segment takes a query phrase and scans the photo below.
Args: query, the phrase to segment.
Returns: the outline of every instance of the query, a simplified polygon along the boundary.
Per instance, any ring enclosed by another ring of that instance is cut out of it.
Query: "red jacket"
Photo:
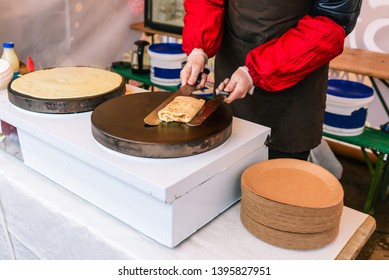
[[[326,64],[342,52],[346,35],[346,30],[352,29],[356,21],[349,17],[354,14],[359,14],[360,0],[344,0],[342,1],[313,1],[312,12],[299,20],[296,26],[288,30],[282,35],[252,49],[246,56],[246,65],[255,85],[269,91],[278,91],[294,85],[316,69]],[[202,48],[210,58],[217,53],[221,45],[225,13],[224,0],[185,0],[184,4],[186,12],[184,19],[183,42],[183,49],[188,54],[195,48]],[[352,8],[353,13],[349,12]],[[333,16],[334,20],[329,17]]]

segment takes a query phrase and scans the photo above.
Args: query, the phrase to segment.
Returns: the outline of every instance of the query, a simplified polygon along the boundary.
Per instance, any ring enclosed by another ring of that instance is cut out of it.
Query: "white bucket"
[[[364,127],[366,121],[368,108],[373,99],[373,94],[374,92],[372,88],[360,83],[344,80],[334,80],[328,80],[328,83],[326,106],[324,120],[323,131],[331,134],[343,136],[355,136],[363,133]]]
[[[186,54],[183,52],[181,44],[171,43],[162,43],[158,44],[153,44],[149,46],[148,51],[150,58],[150,78],[152,82],[158,85],[173,86],[177,86],[181,83],[180,76],[180,71],[181,71],[183,62],[186,61]]]
[[[6,89],[8,85],[12,78],[13,78],[14,74],[13,70],[9,62],[3,59],[0,59],[0,90],[2,90]]]

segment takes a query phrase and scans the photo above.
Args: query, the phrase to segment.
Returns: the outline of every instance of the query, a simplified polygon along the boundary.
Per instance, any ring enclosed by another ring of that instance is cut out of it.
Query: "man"
[[[218,85],[217,91],[224,90],[231,93],[225,100],[235,116],[270,127],[272,131],[271,140],[269,144],[269,159],[287,157],[307,160],[310,150],[320,144],[325,106],[326,91],[328,78],[328,63],[342,52],[345,38],[353,29],[360,11],[362,0],[292,0],[288,1],[258,0],[185,0],[184,4],[185,10],[183,37],[183,49],[188,55],[188,60],[181,72],[182,84],[194,84],[198,75],[204,68],[208,58],[216,55],[215,70],[215,84]],[[205,84],[204,75],[199,87]]]

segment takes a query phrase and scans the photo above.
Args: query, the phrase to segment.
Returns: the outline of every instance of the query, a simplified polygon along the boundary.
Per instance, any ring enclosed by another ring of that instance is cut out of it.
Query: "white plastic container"
[[[171,43],[161,43],[159,44],[154,44],[150,45],[148,51],[150,58],[150,78],[152,82],[158,85],[173,86],[178,86],[180,83],[180,72],[182,68],[182,64],[186,59],[187,55],[183,52],[181,44]]]
[[[4,42],[3,45],[3,53],[1,58],[7,60],[10,64],[13,70],[14,74],[13,76],[16,77],[19,75],[20,68],[19,64],[19,60],[15,52],[14,47],[14,43],[12,42]]]
[[[355,136],[363,133],[364,126],[366,121],[368,108],[373,99],[373,94],[374,92],[372,88],[360,83],[346,80],[338,80],[334,79],[328,81],[327,97],[323,128],[324,132],[336,135],[345,136]]]
[[[13,75],[13,70],[11,67],[9,62],[3,59],[0,59],[0,90],[3,90],[7,88],[8,84],[12,78],[14,74]]]

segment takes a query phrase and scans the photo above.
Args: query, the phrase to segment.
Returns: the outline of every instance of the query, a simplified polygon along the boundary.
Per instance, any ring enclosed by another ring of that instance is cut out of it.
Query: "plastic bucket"
[[[374,92],[372,88],[360,83],[346,80],[337,80],[333,79],[328,81],[327,97],[323,129],[325,132],[336,135],[345,136],[354,136],[363,133],[364,126],[366,121],[368,108],[373,99],[373,94]]]
[[[3,59],[0,59],[0,90],[2,90],[6,89],[9,82],[10,82],[14,75],[14,73],[9,62]]]
[[[180,72],[182,68],[182,64],[186,59],[187,55],[183,52],[181,44],[171,43],[161,43],[159,44],[154,44],[150,45],[148,51],[150,58],[150,76],[151,82],[161,85],[170,86],[178,86],[180,83]]]

